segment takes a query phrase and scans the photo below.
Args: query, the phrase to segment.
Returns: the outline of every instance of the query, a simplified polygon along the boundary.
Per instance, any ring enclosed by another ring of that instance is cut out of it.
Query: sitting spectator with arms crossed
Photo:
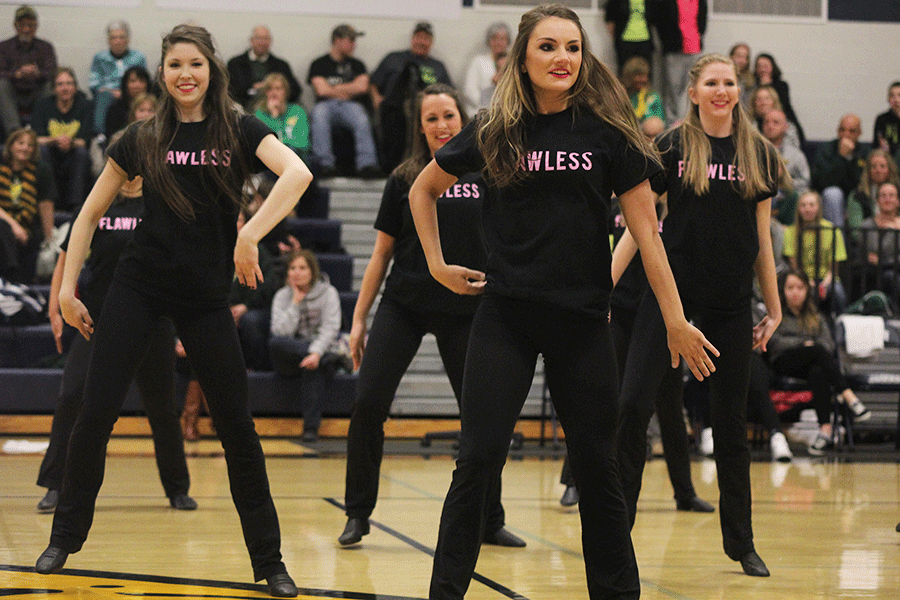
[[[0,44],[0,118],[5,132],[10,133],[23,126],[20,115],[30,113],[38,99],[50,94],[51,81],[57,69],[57,61],[54,48],[49,42],[35,37],[38,26],[38,17],[36,11],[28,5],[23,5],[15,11],[14,24],[16,35]]]

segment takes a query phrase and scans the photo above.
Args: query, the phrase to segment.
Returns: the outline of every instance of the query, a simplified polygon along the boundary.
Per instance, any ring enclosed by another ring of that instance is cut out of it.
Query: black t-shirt
[[[735,145],[732,137],[722,138],[709,137],[712,152],[709,164],[709,191],[701,196],[683,186],[684,169],[680,139],[680,131],[676,129],[660,136],[656,141],[663,158],[664,174],[652,180],[652,187],[657,194],[668,193],[668,214],[665,220],[662,235],[668,258],[682,299],[696,305],[723,310],[733,310],[746,306],[752,296],[753,267],[759,252],[756,212],[757,203],[772,197],[778,192],[774,176],[768,182],[769,189],[753,198],[743,198],[739,190],[740,175],[735,164]],[[768,173],[778,173],[777,159],[773,152],[769,157]]]
[[[311,63],[307,80],[311,84],[313,77],[322,77],[326,79],[329,85],[333,86],[351,82],[361,75],[366,73],[366,68],[363,62],[355,58],[350,57],[340,62],[335,61],[329,53],[318,58]],[[317,96],[317,100],[323,99]]]
[[[874,127],[874,143],[873,147],[879,147],[879,138],[885,139],[889,145],[889,152],[892,156],[900,150],[900,117],[892,109],[877,116]]]
[[[384,104],[390,106],[400,106],[410,90],[410,86],[418,90],[436,83],[452,84],[451,80],[444,64],[440,61],[429,56],[424,57],[413,53],[409,50],[402,50],[389,53],[383,59],[371,76],[370,81],[380,92],[384,97]],[[415,69],[414,75],[416,82],[409,82],[410,73],[409,69],[412,65]]]
[[[659,166],[630,145],[623,133],[588,111],[569,108],[559,113],[531,117],[526,127],[527,153],[520,166],[528,175],[522,182],[500,188],[489,186],[484,202],[484,229],[489,255],[486,271],[489,291],[508,297],[538,302],[598,318],[607,314],[611,287],[609,233],[610,195],[624,193],[659,171]],[[475,139],[476,125],[473,121],[436,153],[437,164],[445,171],[458,176],[468,172],[479,172],[486,166]]]
[[[91,241],[90,251],[79,279],[79,293],[81,299],[94,319],[98,318],[106,295],[111,284],[121,253],[132,238],[143,211],[143,198],[119,196],[100,220]],[[67,251],[71,232],[71,228],[61,246],[62,250]]]
[[[426,258],[416,231],[409,204],[408,194],[410,187],[405,181],[393,175],[387,181],[374,227],[394,238],[393,266],[386,280],[384,296],[416,311],[431,314],[473,315],[477,307],[478,296],[458,295],[436,281],[430,274]],[[480,174],[472,173],[463,176],[437,200],[437,209],[442,251],[446,262],[478,270],[484,270],[487,258],[481,221],[481,209],[486,187]]]
[[[238,209],[227,195],[217,190],[204,165],[220,161],[229,164],[236,152],[244,152],[244,159],[252,171],[261,171],[264,165],[255,156],[256,149],[264,137],[273,132],[255,117],[245,115],[240,118],[239,132],[240,148],[228,149],[209,149],[203,142],[208,122],[180,123],[167,155],[167,160],[176,181],[188,198],[193,200],[195,219],[187,222],[177,215],[146,179],[143,187],[145,212],[132,241],[123,253],[116,277],[141,292],[176,304],[201,308],[220,308],[228,305],[227,300],[234,269],[233,253],[237,235],[236,224]],[[109,156],[131,177],[142,174],[142,162],[136,152],[137,123],[129,127],[123,137],[109,149]]]

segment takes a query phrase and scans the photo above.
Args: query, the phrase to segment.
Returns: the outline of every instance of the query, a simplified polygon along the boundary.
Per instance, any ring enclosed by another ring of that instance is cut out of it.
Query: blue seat
[[[341,331],[350,331],[352,327],[353,312],[354,312],[358,296],[358,292],[339,292],[341,305],[342,317]]]
[[[348,292],[352,290],[353,272],[353,260],[352,256],[345,254],[324,253],[315,255],[322,271],[328,275],[331,284],[340,292]]]
[[[302,246],[315,252],[332,253],[342,252],[341,237],[342,224],[340,220],[313,218],[288,218],[285,223],[287,232],[298,240]]]

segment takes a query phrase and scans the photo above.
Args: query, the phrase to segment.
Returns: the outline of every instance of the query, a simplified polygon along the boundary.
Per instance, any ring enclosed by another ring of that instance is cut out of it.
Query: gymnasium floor
[[[802,600],[844,598],[900,599],[900,534],[894,531],[900,516],[900,469],[893,451],[863,462],[799,458],[789,465],[755,460],[752,469],[756,546],[772,572],[771,579],[749,578],[723,554],[717,515],[676,512],[662,459],[648,463],[633,537],[642,579],[642,599]],[[34,484],[41,454],[0,454],[0,596],[14,598],[104,599],[119,598],[266,598],[261,586],[255,585],[229,493],[225,466],[214,439],[189,444],[192,494],[201,507],[195,513],[170,510],[159,483],[148,439],[113,439],[92,532],[82,552],[70,556],[62,575],[41,576],[33,573],[33,563],[48,542],[52,516],[38,514],[34,509],[44,490]],[[383,600],[426,598],[439,515],[453,465],[447,451],[418,456],[414,450],[386,457],[372,531],[358,548],[344,549],[335,542],[345,523],[342,505],[345,460],[340,453],[321,452],[284,440],[264,440],[269,476],[281,523],[284,559],[304,598],[341,598]],[[503,495],[509,528],[528,541],[526,549],[483,548],[467,600],[553,600],[587,598],[577,511],[560,507],[559,458],[525,451],[505,467]],[[713,460],[693,462],[694,483],[700,496],[713,502],[718,498]],[[340,447],[337,439],[321,447]]]

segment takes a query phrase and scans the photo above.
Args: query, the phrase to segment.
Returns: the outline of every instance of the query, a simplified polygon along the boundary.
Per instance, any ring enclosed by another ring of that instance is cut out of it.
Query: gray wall
[[[706,51],[726,52],[735,41],[747,41],[754,52],[765,51],[775,55],[791,88],[792,102],[810,140],[833,139],[840,115],[854,111],[862,117],[864,140],[870,140],[875,116],[887,109],[886,92],[889,83],[900,78],[900,24],[839,22],[788,22],[784,20],[753,18],[739,20],[712,16],[705,40]],[[138,8],[36,6],[40,16],[39,36],[54,42],[61,63],[75,68],[82,88],[86,88],[91,57],[98,50],[106,47],[105,24],[113,18],[126,18],[133,28],[132,46],[146,52],[152,67],[157,66],[160,36],[180,22],[191,20],[211,30],[225,59],[245,50],[251,28],[257,24],[269,24],[274,36],[273,53],[289,61],[301,81],[305,80],[310,61],[328,50],[332,26],[347,20],[367,34],[358,40],[357,54],[372,71],[386,52],[407,46],[414,19],[354,18],[307,16],[288,14],[159,10],[153,0],[142,0]],[[465,68],[471,56],[482,48],[485,28],[492,22],[503,19],[514,28],[522,11],[505,9],[468,9],[463,9],[458,20],[435,20],[436,37],[434,55],[446,63],[455,82],[461,84]],[[600,12],[581,14],[594,52],[608,62],[612,62],[611,45]],[[17,3],[0,5],[0,29],[7,27],[3,38],[13,34],[12,19]],[[307,84],[304,99],[307,106],[311,99]]]

